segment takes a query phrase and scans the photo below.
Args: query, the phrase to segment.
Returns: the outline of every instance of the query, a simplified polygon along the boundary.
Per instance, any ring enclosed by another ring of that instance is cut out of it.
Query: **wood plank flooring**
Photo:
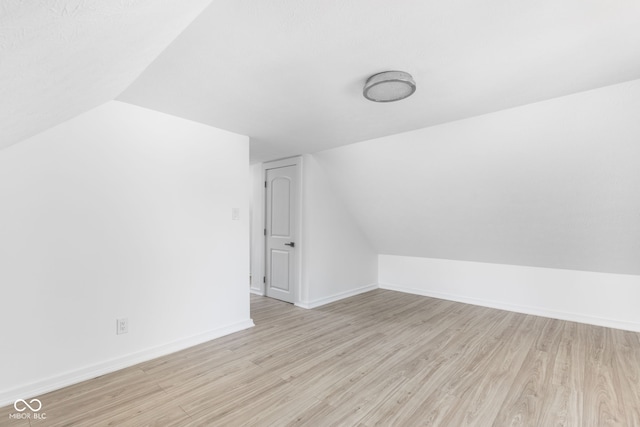
[[[383,290],[377,290],[312,310],[305,310],[272,299],[252,296],[252,315],[257,327],[38,397],[46,411],[47,420],[16,421],[7,419],[13,408],[0,408],[0,426],[17,426],[411,426],[640,426],[640,334],[538,317]]]

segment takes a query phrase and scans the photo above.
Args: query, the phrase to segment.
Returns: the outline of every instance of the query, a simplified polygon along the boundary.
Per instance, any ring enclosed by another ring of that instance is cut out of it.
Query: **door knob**
[[[291,247],[293,247],[291,248],[295,247],[295,243],[294,242],[291,242],[283,244]]]

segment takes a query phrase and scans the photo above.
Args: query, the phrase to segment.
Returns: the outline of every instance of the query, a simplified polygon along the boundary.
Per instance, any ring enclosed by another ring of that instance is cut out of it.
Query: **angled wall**
[[[211,339],[252,325],[249,315],[248,271],[249,267],[249,201],[248,138],[178,118],[115,101],[110,102],[0,152],[0,280],[3,296],[0,324],[2,330],[0,376],[0,405],[76,382]],[[128,318],[129,333],[116,336],[116,318]],[[240,208],[240,221],[232,221],[232,208]]]
[[[640,79],[504,111],[333,149],[314,154],[336,192],[380,255],[380,286],[389,288],[526,311],[558,317],[568,314],[575,320],[640,330],[640,320],[627,304],[637,300],[640,284],[640,166]]]
[[[2,82],[2,101],[0,105],[0,148],[4,148],[52,127],[113,99],[135,81],[139,76],[208,5],[212,0],[171,0],[159,1],[133,0],[112,2],[63,0],[52,2],[3,1],[0,5],[0,78]]]
[[[640,274],[640,134],[640,80],[621,84],[451,123],[329,150],[314,155],[330,177],[333,185],[379,253],[624,274]]]

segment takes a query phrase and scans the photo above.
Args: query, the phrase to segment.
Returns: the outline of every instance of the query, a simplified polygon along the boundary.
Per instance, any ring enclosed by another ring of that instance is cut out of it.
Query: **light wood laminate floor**
[[[47,414],[47,421],[31,421],[31,425],[64,426],[145,426],[289,426],[527,426],[640,426],[640,334],[496,310],[390,291],[377,290],[312,310],[305,310],[272,299],[252,296],[252,315],[257,327],[39,397]],[[28,427],[29,423],[7,420],[12,407],[0,409],[0,425]]]

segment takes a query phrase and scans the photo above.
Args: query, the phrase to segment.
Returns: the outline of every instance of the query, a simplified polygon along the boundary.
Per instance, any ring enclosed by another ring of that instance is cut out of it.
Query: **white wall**
[[[377,288],[377,254],[355,220],[337,195],[323,168],[312,155],[304,155],[303,159],[302,226],[303,239],[302,258],[302,284],[303,294],[298,305],[309,308],[314,307],[346,297]]]
[[[640,311],[637,306],[640,299],[640,276],[518,266],[388,255],[379,255],[379,280],[381,288],[388,289],[525,313],[640,332]]]
[[[301,243],[295,246],[301,251],[301,281],[295,305],[306,308],[311,308],[377,288],[377,255],[370,243],[342,202],[337,196],[322,167],[312,155],[304,155],[300,161],[302,194],[301,236],[297,240]],[[252,289],[253,293],[264,294],[264,287],[261,280],[264,273],[264,180],[262,168],[263,164],[251,165],[252,181],[252,219],[251,248],[252,258],[251,267],[254,278]]]
[[[625,83],[437,126],[351,145],[314,154],[331,179],[331,184],[379,253],[612,273],[640,274],[640,79]]]
[[[264,238],[264,214],[265,210],[264,203],[265,199],[264,190],[264,177],[261,163],[250,165],[251,189],[251,200],[250,204],[251,218],[251,278],[252,276],[251,289],[252,292],[263,296],[265,292],[263,283],[264,271],[265,243]]]
[[[249,191],[248,138],[120,102],[111,102],[0,152],[0,285],[2,294],[0,356],[0,405],[91,377],[251,326],[248,285],[249,255]],[[129,334],[116,336],[116,317],[129,319]],[[231,221],[232,207],[240,208],[240,221]]]
[[[445,124],[316,153],[314,157],[329,178],[330,184],[380,256],[378,280],[380,287],[500,308],[632,330],[640,330],[640,220],[640,80],[634,81]]]

